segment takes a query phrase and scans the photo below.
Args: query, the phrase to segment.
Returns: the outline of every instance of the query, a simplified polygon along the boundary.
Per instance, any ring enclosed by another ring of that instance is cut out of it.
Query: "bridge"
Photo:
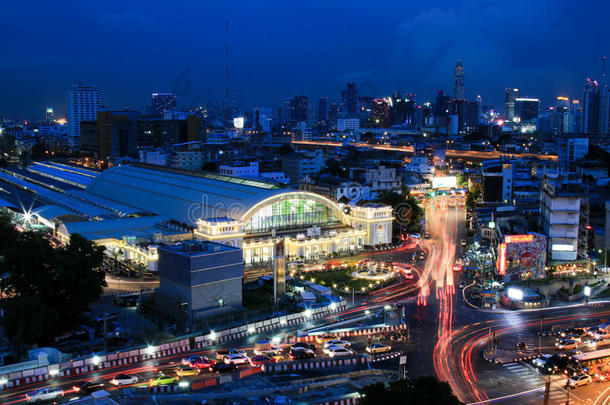
[[[483,161],[484,160],[497,159],[502,157],[506,157],[512,159],[534,159],[554,161],[558,159],[557,155],[550,155],[527,153],[508,153],[496,151],[476,151],[466,150],[446,149],[446,158],[458,158]],[[413,146],[383,145],[375,145],[353,142],[348,145],[359,148],[365,148],[384,151],[401,152],[408,154],[413,154],[414,150]],[[340,142],[310,141],[301,141],[293,140],[292,144],[305,147],[309,146],[326,147],[340,147],[345,146]]]

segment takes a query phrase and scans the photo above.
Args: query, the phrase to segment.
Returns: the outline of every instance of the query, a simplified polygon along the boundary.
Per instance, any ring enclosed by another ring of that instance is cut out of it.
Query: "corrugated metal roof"
[[[265,199],[291,190],[285,189],[274,183],[214,174],[196,172],[142,164],[132,164],[114,167],[103,172],[90,184],[87,190],[90,193],[180,221],[184,223],[194,225],[199,218],[227,217],[237,219],[242,217],[248,209]]]

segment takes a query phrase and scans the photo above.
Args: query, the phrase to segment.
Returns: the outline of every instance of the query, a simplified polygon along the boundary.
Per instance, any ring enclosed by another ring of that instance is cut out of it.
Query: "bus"
[[[571,356],[571,362],[572,366],[575,370],[584,371],[590,374],[601,373],[609,369],[610,369],[610,348],[608,349],[603,349],[579,354]]]

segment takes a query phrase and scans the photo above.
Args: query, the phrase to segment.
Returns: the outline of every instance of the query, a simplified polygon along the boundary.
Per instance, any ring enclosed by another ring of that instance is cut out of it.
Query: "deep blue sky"
[[[227,1],[81,0],[16,2],[0,0],[0,114],[12,118],[40,119],[46,105],[53,105],[59,114],[65,111],[65,92],[74,80],[90,81],[102,91],[105,104],[110,108],[128,106],[143,110],[152,91],[176,91],[179,106],[186,106],[200,98],[221,100],[224,94],[224,23],[229,18],[230,67],[231,87],[241,108],[255,105],[278,106],[283,98],[302,93],[314,98],[327,95],[336,100],[348,80],[358,83],[360,94],[386,95],[398,88],[417,93],[420,101],[433,98],[435,90],[441,88],[453,95],[453,70],[458,57],[464,60],[467,99],[480,94],[503,112],[503,91],[506,86],[523,88],[523,95],[541,97],[544,105],[559,95],[580,97],[585,76],[600,76],[602,55],[610,53],[610,2],[562,0],[548,1],[525,0],[505,1],[347,1],[343,0],[273,1]]]

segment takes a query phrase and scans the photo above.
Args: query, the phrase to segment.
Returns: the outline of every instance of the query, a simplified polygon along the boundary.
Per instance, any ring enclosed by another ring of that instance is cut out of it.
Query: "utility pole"
[[[566,388],[566,405],[569,405],[570,401],[570,390],[569,377],[567,377]]]
[[[541,314],[540,317],[539,338],[539,343],[538,348],[539,356],[541,353],[541,344],[542,328],[543,314]]]
[[[548,374],[548,378],[545,384],[544,399],[544,405],[548,405],[550,394],[551,381],[550,378],[551,374]]]
[[[103,320],[104,346],[104,353],[107,353],[107,313],[105,312],[104,311]]]

